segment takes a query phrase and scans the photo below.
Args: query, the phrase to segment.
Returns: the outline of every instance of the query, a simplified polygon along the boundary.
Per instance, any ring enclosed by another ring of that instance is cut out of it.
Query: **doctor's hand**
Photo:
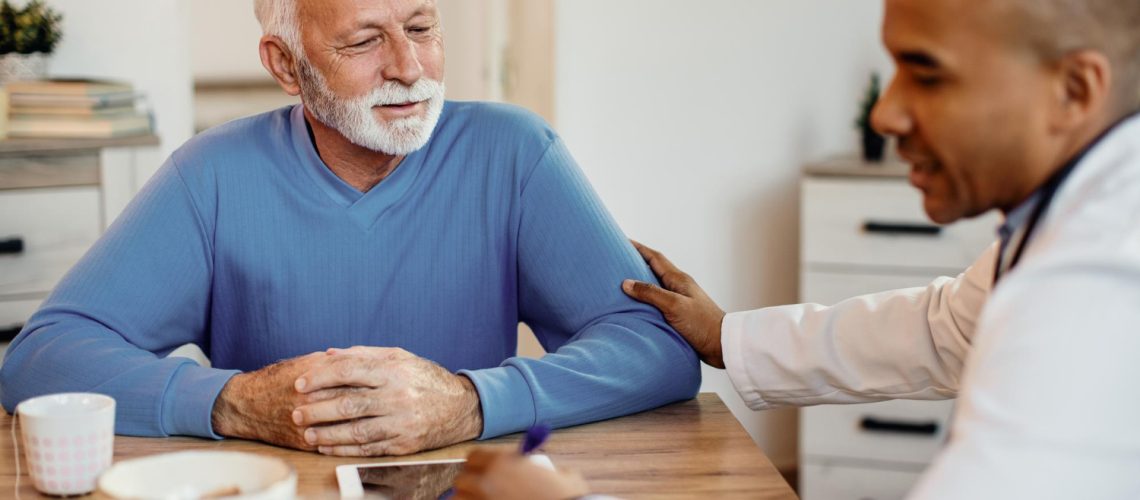
[[[555,471],[536,464],[512,449],[493,450],[484,448],[479,448],[470,453],[462,471],[455,481],[455,500],[565,500],[586,496],[589,492],[589,486],[579,473],[559,470]]]
[[[653,306],[660,310],[672,327],[686,339],[705,363],[717,368],[724,368],[721,343],[721,329],[725,313],[690,276],[680,270],[661,253],[638,242],[631,241],[665,288],[648,283],[627,279],[622,285],[623,291],[636,300]]]
[[[482,433],[483,423],[479,397],[473,383],[464,376],[453,374],[437,364],[397,348],[355,347],[349,349],[329,349],[330,362],[301,374],[296,378],[295,387],[300,394],[315,394],[339,388],[351,387],[362,389],[297,407],[292,416],[293,421],[303,432],[305,442],[327,455],[354,456],[406,455],[477,438]]]

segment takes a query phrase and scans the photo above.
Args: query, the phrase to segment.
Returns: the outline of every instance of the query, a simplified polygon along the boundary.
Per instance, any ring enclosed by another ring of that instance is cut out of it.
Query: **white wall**
[[[796,302],[798,285],[798,182],[804,161],[857,150],[853,121],[865,81],[872,69],[889,70],[889,63],[877,40],[882,2],[841,0],[768,1],[752,0],[560,0],[557,6],[556,111],[560,133],[627,234],[661,250],[690,274],[728,311]],[[778,467],[795,463],[796,428],[794,411],[754,413],[745,408],[723,373],[706,368],[704,389],[718,392]]]
[[[188,4],[190,20],[191,67],[195,81],[216,82],[268,81],[271,79],[261,65],[258,47],[261,36],[261,29],[255,17],[252,0],[179,0]]]
[[[183,0],[49,0],[48,4],[63,14],[63,38],[48,69],[53,76],[78,76],[114,79],[130,82],[139,90],[147,94],[156,114],[158,134],[161,138],[163,159],[192,135],[192,93],[187,35],[187,17]]]
[[[438,0],[438,7],[442,15],[446,48],[446,61],[445,68],[448,98],[458,100],[485,100],[493,95],[492,85],[496,84],[488,48],[491,41],[492,13],[490,0]]]

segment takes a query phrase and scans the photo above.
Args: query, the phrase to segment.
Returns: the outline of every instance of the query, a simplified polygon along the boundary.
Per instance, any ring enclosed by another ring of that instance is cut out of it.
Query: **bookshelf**
[[[134,136],[106,139],[36,139],[12,138],[0,140],[0,156],[6,156],[24,154],[50,154],[71,151],[94,151],[111,148],[150,146],[160,146],[160,140],[157,135],[149,134],[147,135]]]

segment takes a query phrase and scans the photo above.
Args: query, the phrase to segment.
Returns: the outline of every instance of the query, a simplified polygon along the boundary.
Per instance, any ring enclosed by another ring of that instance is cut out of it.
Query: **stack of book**
[[[149,113],[137,111],[137,103],[141,98],[130,85],[115,82],[84,80],[45,80],[41,81],[10,82],[6,86],[9,102],[7,136],[14,138],[112,138],[133,135],[144,135],[152,132],[152,120]]]

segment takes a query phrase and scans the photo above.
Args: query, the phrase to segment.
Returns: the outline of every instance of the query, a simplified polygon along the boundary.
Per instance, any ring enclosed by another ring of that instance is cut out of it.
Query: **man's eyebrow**
[[[423,16],[436,17],[433,9],[425,5],[420,7],[409,16],[408,16],[407,20],[411,20],[415,18]]]
[[[898,53],[897,57],[899,61],[906,65],[922,67],[928,69],[938,69],[943,66],[938,60],[926,52],[916,51],[903,51]]]
[[[369,20],[362,20],[356,24],[343,30],[335,35],[337,40],[343,41],[347,41],[366,31],[382,31],[382,27],[373,21]]]
[[[383,31],[383,25],[372,19],[364,19],[360,21],[348,31],[343,34],[345,38],[361,32],[369,30]],[[421,7],[412,13],[405,21],[406,22],[421,16],[427,16],[436,17],[431,9],[427,7]]]

